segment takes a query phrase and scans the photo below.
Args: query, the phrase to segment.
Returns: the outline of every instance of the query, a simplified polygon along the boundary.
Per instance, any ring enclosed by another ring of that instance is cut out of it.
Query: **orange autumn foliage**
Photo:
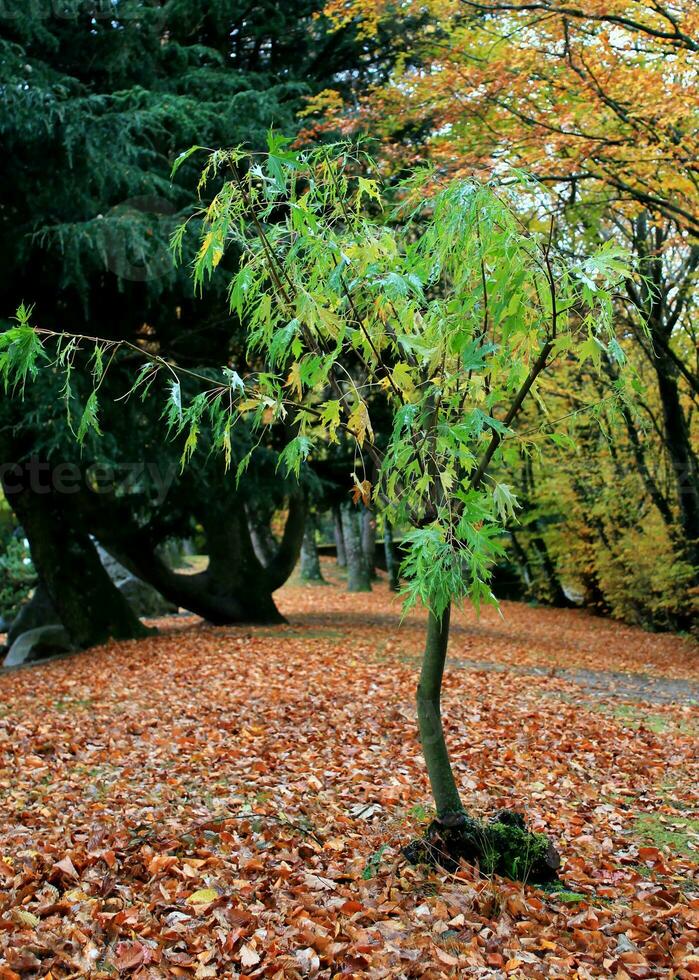
[[[672,219],[696,236],[699,232],[699,7],[694,0],[665,3],[654,0],[521,0],[474,2],[467,0],[408,0],[398,5],[387,0],[330,0],[326,11],[337,28],[356,21],[370,38],[383,18],[400,19],[404,24],[404,52],[388,84],[360,93],[356,105],[339,107],[338,99],[326,91],[308,107],[323,112],[325,123],[348,130],[366,129],[383,140],[388,153],[401,163],[429,158],[455,176],[513,165],[574,194],[591,186],[633,212],[643,207]]]

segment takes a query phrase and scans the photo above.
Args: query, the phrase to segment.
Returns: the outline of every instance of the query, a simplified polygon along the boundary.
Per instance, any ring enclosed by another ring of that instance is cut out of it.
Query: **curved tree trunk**
[[[359,514],[356,508],[350,504],[344,504],[342,508],[342,528],[346,554],[348,578],[347,589],[351,592],[358,592],[371,591],[371,583],[369,570],[362,544]]]
[[[515,879],[542,881],[556,879],[561,857],[546,836],[528,831],[521,815],[513,811],[500,811],[487,823],[477,820],[466,813],[461,800],[452,769],[441,720],[441,691],[449,636],[450,606],[439,617],[429,612],[426,642],[417,694],[417,711],[421,744],[438,816],[428,827],[424,839],[414,842],[403,850],[409,860],[436,863],[455,870],[461,860],[477,864],[487,874],[495,872]]]
[[[449,637],[450,607],[439,617],[429,612],[425,648],[417,694],[417,713],[421,744],[439,820],[443,820],[452,814],[463,813],[463,808],[449,759],[441,718],[441,691]]]
[[[205,572],[206,597],[201,597],[210,604],[206,618],[215,623],[250,621],[266,623],[284,622],[283,618],[276,608],[267,579],[267,568],[257,559],[244,510],[240,507],[230,513],[222,526],[217,519],[203,522],[208,544],[209,564]],[[213,598],[215,606],[210,605]]]
[[[136,616],[125,598],[112,582],[100,560],[95,547],[86,530],[70,520],[68,510],[57,494],[47,488],[37,492],[20,476],[2,474],[6,496],[26,534],[35,566],[61,622],[75,645],[82,648],[99,644],[110,638],[125,639],[145,636],[149,632]]]
[[[273,561],[265,567],[265,581],[270,592],[274,592],[286,582],[296,566],[298,561],[302,544],[307,510],[305,495],[300,492],[290,497],[287,519],[282,538]]]
[[[224,518],[220,513],[203,515],[202,522],[207,538],[209,557],[209,566],[200,573],[189,575],[172,571],[157,553],[156,548],[144,540],[144,534],[137,528],[128,528],[122,521],[116,529],[113,521],[97,520],[93,517],[93,531],[104,547],[132,572],[158,590],[166,599],[218,625],[242,623],[277,624],[285,621],[275,604],[272,595],[288,578],[298,559],[302,541],[305,515],[305,501],[300,493],[290,501],[288,517],[282,540],[271,565],[266,567],[260,561],[255,552],[244,508],[235,500]]]
[[[252,542],[255,553],[262,565],[267,566],[273,562],[278,548],[278,543],[271,529],[269,521],[265,521],[255,509],[246,504],[245,509]]]
[[[41,579],[39,579],[32,596],[21,608],[12,622],[7,633],[6,645],[8,649],[22,633],[41,626],[60,623],[60,617],[56,610],[46,587]]]

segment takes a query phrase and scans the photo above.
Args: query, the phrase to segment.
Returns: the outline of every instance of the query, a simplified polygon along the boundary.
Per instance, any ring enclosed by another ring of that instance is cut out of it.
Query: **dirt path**
[[[564,668],[556,671],[556,675],[579,686],[584,694],[607,696],[633,702],[656,704],[676,704],[699,705],[699,682],[667,678],[635,673],[623,673],[607,670],[573,669]],[[456,659],[451,662],[451,668],[505,672],[512,670],[529,676],[550,676],[550,671],[543,667],[510,667],[502,664],[484,661],[471,661]]]

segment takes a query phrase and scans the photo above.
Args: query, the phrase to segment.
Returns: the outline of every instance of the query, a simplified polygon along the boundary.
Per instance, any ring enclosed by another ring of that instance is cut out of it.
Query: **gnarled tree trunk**
[[[278,543],[271,529],[269,520],[265,520],[255,508],[246,504],[245,508],[251,539],[256,556],[263,566],[267,566],[273,562],[278,548]]]
[[[46,587],[41,579],[39,579],[32,596],[21,608],[12,622],[7,633],[6,645],[8,649],[23,632],[43,626],[60,623],[60,617],[56,610]]]
[[[288,516],[283,536],[273,560],[268,567],[262,564],[255,552],[246,514],[241,503],[233,498],[225,516],[218,512],[200,514],[207,540],[209,563],[204,571],[191,575],[175,572],[160,558],[155,547],[138,528],[130,528],[122,522],[115,526],[115,521],[93,520],[94,533],[109,552],[136,575],[156,588],[166,599],[218,625],[241,623],[276,624],[285,620],[277,608],[272,595],[289,577],[298,559],[303,535],[306,506],[302,494],[291,497]]]
[[[110,579],[85,528],[72,521],[67,507],[59,495],[47,487],[37,492],[30,486],[25,473],[2,473],[5,494],[27,536],[34,564],[59,618],[75,645],[82,648],[97,645],[110,638],[125,639],[145,636],[149,632],[133,612],[127,601]]]

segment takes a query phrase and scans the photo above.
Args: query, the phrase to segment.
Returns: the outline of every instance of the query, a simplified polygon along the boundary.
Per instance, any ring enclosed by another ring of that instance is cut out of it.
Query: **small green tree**
[[[234,247],[241,257],[229,289],[231,308],[247,326],[249,361],[256,368],[244,377],[224,368],[221,380],[184,406],[173,365],[151,364],[136,384],[160,369],[172,374],[166,416],[171,428],[186,435],[184,461],[192,454],[204,418],[211,420],[217,445],[227,457],[236,421],[243,417],[259,429],[281,428],[286,437],[280,460],[289,473],[298,473],[303,462],[342,432],[357,446],[357,465],[351,474],[357,498],[373,505],[391,524],[410,528],[403,570],[406,609],[419,602],[428,608],[427,639],[417,694],[418,727],[438,817],[429,830],[431,842],[454,858],[478,859],[484,867],[518,877],[544,877],[555,872],[556,861],[547,839],[527,832],[516,814],[486,826],[466,815],[450,762],[441,721],[441,692],[452,604],[468,598],[476,605],[495,601],[488,583],[492,562],[501,552],[502,523],[513,515],[517,502],[508,485],[490,477],[495,462],[500,473],[522,448],[515,427],[525,399],[536,398],[539,379],[551,362],[575,348],[579,356],[598,358],[602,350],[621,360],[621,352],[613,337],[611,289],[627,273],[619,252],[607,247],[580,263],[567,263],[554,247],[551,232],[530,232],[518,215],[515,197],[474,181],[457,181],[428,194],[432,174],[417,174],[394,191],[391,211],[381,189],[346,146],[296,153],[274,135],[264,156],[237,149],[210,154],[200,187],[219,174],[229,175],[205,210],[193,278],[199,290],[214,273],[227,247]],[[380,401],[389,409],[393,427],[383,452],[375,444],[370,407]],[[14,341],[4,343],[5,363],[27,373],[26,350],[32,346],[20,324]],[[24,358],[12,357],[12,344],[24,343]],[[176,252],[186,231],[184,225],[173,238]],[[377,473],[373,486],[363,473]],[[237,468],[243,473],[249,454]]]

